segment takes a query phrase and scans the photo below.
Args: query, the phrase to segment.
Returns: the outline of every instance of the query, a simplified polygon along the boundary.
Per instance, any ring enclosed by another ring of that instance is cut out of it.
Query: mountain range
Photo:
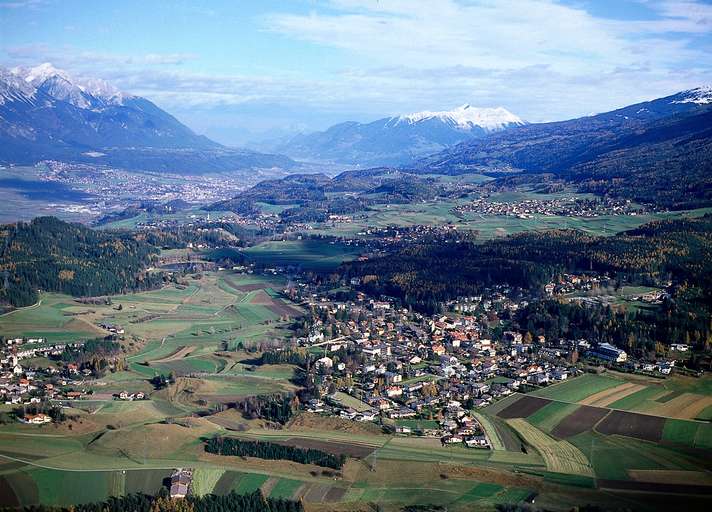
[[[145,170],[157,170],[187,173],[194,172],[229,171],[250,168],[292,168],[296,164],[287,157],[225,147],[205,137],[196,134],[172,116],[145,98],[124,93],[105,81],[97,79],[77,79],[49,64],[44,64],[34,67],[0,68],[0,163],[7,163],[31,165],[45,159],[86,162]]]
[[[437,152],[461,142],[526,124],[520,118],[503,108],[476,108],[466,104],[449,111],[433,112],[427,111],[380,119],[369,123],[346,122],[335,125],[322,132],[299,134],[270,148],[275,151],[299,159],[335,162],[343,164],[366,166],[395,165],[409,164],[420,157]]]
[[[651,101],[640,103],[609,112],[555,123],[523,124],[467,141],[414,162],[409,166],[372,168],[346,171],[333,178],[321,175],[297,175],[262,182],[232,199],[212,206],[216,209],[244,210],[257,201],[275,204],[296,203],[324,210],[345,206],[333,203],[328,193],[349,192],[352,206],[357,207],[379,195],[388,202],[406,202],[429,199],[440,193],[436,184],[428,181],[431,175],[484,174],[497,179],[488,186],[528,183],[542,190],[552,187],[559,188],[566,183],[576,186],[580,191],[625,198],[672,209],[687,209],[712,206],[712,88],[701,87]]]
[[[484,139],[472,139],[418,161],[415,167],[422,172],[445,174],[483,173],[496,176],[516,174],[518,180],[544,172],[575,183],[583,190],[605,194],[614,194],[679,209],[712,204],[712,87],[700,87],[655,100],[639,103],[609,112],[565,121],[524,125],[490,135]]]

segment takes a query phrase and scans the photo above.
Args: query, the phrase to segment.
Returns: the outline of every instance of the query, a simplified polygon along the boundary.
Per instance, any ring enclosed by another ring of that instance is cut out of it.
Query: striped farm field
[[[522,418],[508,419],[509,424],[541,454],[549,471],[553,472],[587,476],[594,476],[593,470],[586,456],[577,448],[567,441],[558,441],[535,427]]]
[[[630,382],[626,382],[614,387],[610,388],[604,390],[589,396],[584,399],[579,401],[580,404],[601,407],[606,407],[615,402],[646,388],[646,387],[640,384],[635,384]]]
[[[207,468],[199,467],[193,472],[192,489],[194,494],[201,496],[213,493],[216,486],[225,472],[224,470],[215,468]]]
[[[650,414],[677,418],[682,419],[692,419],[696,418],[709,407],[712,406],[712,396],[706,396],[693,393],[684,393],[647,411]]]
[[[659,405],[658,399],[669,392],[658,386],[647,386],[632,393],[613,402],[607,405],[611,408],[644,412],[648,412]]]
[[[590,374],[584,374],[584,375],[534,391],[529,395],[572,403],[579,402],[597,393],[619,385],[623,382],[618,379],[605,376]]]

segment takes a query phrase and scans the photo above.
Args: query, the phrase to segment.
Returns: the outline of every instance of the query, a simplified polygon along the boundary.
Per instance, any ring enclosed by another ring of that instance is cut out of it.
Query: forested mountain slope
[[[30,222],[0,226],[0,301],[13,306],[27,306],[37,301],[37,290],[60,292],[76,296],[112,294],[155,286],[163,280],[159,274],[149,274],[144,271],[150,263],[152,255],[158,252],[155,247],[128,234],[118,234],[92,230],[78,224],[70,224],[51,217],[39,217]]]
[[[423,160],[418,165],[422,171],[449,174],[474,172],[503,173],[523,171],[527,173],[551,173],[577,184],[584,190],[621,196],[644,202],[653,202],[670,208],[679,209],[712,205],[712,89],[702,88],[647,102],[629,106],[612,112],[560,122],[524,125],[478,140],[472,140]]]

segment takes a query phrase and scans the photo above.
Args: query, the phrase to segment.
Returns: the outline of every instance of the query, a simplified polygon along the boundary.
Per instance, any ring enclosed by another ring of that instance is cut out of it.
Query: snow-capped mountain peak
[[[122,92],[113,85],[106,81],[98,78],[91,78],[82,81],[81,84],[84,90],[95,97],[100,98],[108,102],[116,104],[123,104],[123,100],[132,97],[132,96]]]
[[[71,83],[71,79],[66,71],[56,68],[50,63],[43,63],[37,66],[28,68],[22,67],[16,67],[10,70],[11,72],[20,77],[26,82],[37,87],[50,78],[58,76]]]
[[[514,114],[502,107],[492,108],[481,108],[473,107],[467,103],[450,111],[425,111],[402,115],[397,118],[397,122],[413,124],[432,119],[437,119],[441,121],[455,126],[464,130],[469,130],[473,128],[478,127],[486,131],[497,131],[512,126],[526,124],[523,120]]]
[[[708,85],[681,92],[682,99],[673,101],[672,103],[684,103],[707,104],[712,103],[712,85]]]
[[[82,79],[73,77],[65,71],[57,68],[50,63],[44,63],[34,67],[16,67],[11,69],[10,73],[28,85],[36,90],[41,89],[53,98],[68,102],[80,108],[95,108],[102,105],[123,105],[125,99],[133,97],[123,93],[114,86],[103,80],[95,78]]]

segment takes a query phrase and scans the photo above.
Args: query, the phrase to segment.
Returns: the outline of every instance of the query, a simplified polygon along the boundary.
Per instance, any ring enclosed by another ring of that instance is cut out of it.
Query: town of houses
[[[640,215],[651,211],[650,207],[637,205],[628,200],[608,198],[598,199],[583,199],[574,197],[550,199],[525,199],[520,201],[506,202],[493,201],[486,197],[476,199],[468,203],[453,207],[453,213],[460,216],[467,213],[472,214],[498,216],[511,216],[526,219],[532,218],[536,215],[545,216],[586,217],[597,217],[603,215]]]
[[[548,340],[543,336],[505,330],[492,337],[492,320],[499,324],[498,315],[526,307],[530,299],[507,287],[496,287],[479,296],[465,297],[446,303],[449,313],[427,316],[398,307],[394,301],[372,299],[359,292],[355,300],[341,302],[303,283],[300,293],[312,312],[312,323],[308,334],[298,341],[317,358],[314,364],[315,377],[321,393],[306,404],[306,410],[313,413],[332,415],[356,421],[379,421],[391,426],[396,434],[438,437],[445,444],[463,444],[471,447],[490,448],[487,433],[478,419],[476,411],[516,392],[523,392],[569,379],[587,371],[603,371],[602,363],[622,369],[666,375],[673,371],[674,361],[639,362],[630,360],[625,351],[604,343],[595,346],[587,340]],[[561,295],[598,286],[609,279],[602,276],[563,275],[560,280],[545,287],[547,295]],[[687,345],[676,344],[672,350],[686,351]]]
[[[505,286],[486,289],[481,295],[461,298],[444,304],[448,312],[429,316],[398,307],[396,300],[375,300],[358,291],[355,299],[347,301],[333,300],[326,287],[297,280],[297,288],[286,293],[309,308],[308,330],[297,343],[314,355],[313,373],[319,393],[304,406],[311,413],[334,415],[354,421],[385,421],[397,434],[435,436],[448,444],[457,443],[486,448],[490,446],[487,434],[478,420],[475,411],[515,392],[522,392],[575,377],[583,371],[580,356],[596,367],[602,362],[660,375],[672,373],[674,361],[631,361],[624,351],[604,343],[594,346],[587,340],[547,340],[542,336],[502,329],[503,322],[499,318],[525,307],[535,298]],[[90,370],[68,361],[58,365],[37,363],[60,357],[67,344],[51,344],[42,339],[12,338],[3,340],[0,334],[0,398],[7,404],[24,405],[45,402],[61,405],[87,397],[84,384],[96,377]],[[565,274],[543,288],[545,295],[563,297],[570,293],[608,285],[610,279],[604,276]],[[107,399],[139,400],[148,398],[143,394],[123,392]],[[21,420],[30,423],[45,423],[52,420],[46,415],[25,415]],[[113,334],[124,334],[120,326],[102,325]],[[679,343],[671,345],[673,351],[686,352],[687,345]]]
[[[51,363],[59,360],[67,348],[78,348],[82,343],[50,343],[42,338],[4,338],[0,337],[0,399],[5,405],[30,406],[35,404],[64,405],[72,401],[86,398],[93,392],[84,390],[87,381],[96,377],[91,370],[73,362]],[[27,413],[18,419],[27,423],[38,424],[49,423],[53,420],[45,413],[33,414]],[[130,393],[122,392],[110,398],[122,400],[141,400],[147,398],[143,392]],[[103,326],[112,333],[122,333],[123,329],[117,326]]]

